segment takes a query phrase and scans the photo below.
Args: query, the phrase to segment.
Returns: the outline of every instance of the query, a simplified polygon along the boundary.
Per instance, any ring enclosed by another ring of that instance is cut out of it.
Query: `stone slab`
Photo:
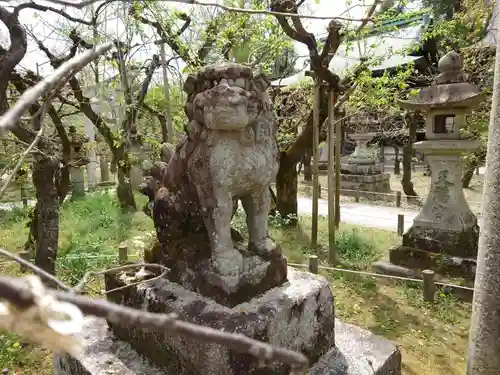
[[[277,346],[303,352],[313,364],[335,344],[334,317],[334,299],[328,280],[321,276],[288,268],[288,282],[249,301],[230,308],[184,288],[177,284],[164,279],[144,283],[107,294],[109,300],[134,308],[166,313],[177,312],[182,320],[230,332],[235,332]],[[255,374],[258,364],[254,357],[239,354],[219,345],[200,344],[186,339],[166,334],[123,328],[113,325],[112,328],[117,337],[129,343],[139,353],[168,374],[203,375],[238,375]],[[259,369],[258,375],[287,375],[290,369],[281,364],[274,364],[269,367]],[[124,285],[117,276],[106,274],[106,291]]]
[[[479,231],[479,227],[476,223],[470,228],[466,228],[460,231],[438,229],[436,225],[432,226],[432,223],[425,223],[425,226],[419,225],[417,216],[412,226],[403,236],[402,246],[412,247],[431,252],[445,254],[451,257],[477,258]]]
[[[443,253],[439,253],[431,252],[411,247],[403,246],[389,248],[389,257],[390,263],[398,266],[421,270],[426,269],[431,269],[440,274],[466,278],[474,281],[476,268],[476,259],[472,258],[450,257]]]
[[[393,343],[379,336],[373,335],[368,331],[335,319],[335,334],[337,345],[331,349],[310,368],[308,375],[401,375],[401,353]],[[186,375],[182,372],[167,372],[151,365],[149,361],[142,358],[126,343],[116,339],[104,320],[95,318],[87,318],[83,336],[87,346],[85,356],[79,360],[66,355],[54,356],[54,375],[107,375],[111,374],[130,375]]]
[[[373,163],[369,164],[363,164],[349,163],[341,165],[341,173],[349,175],[377,175],[382,173],[384,168],[383,164],[373,160]]]
[[[308,375],[401,375],[401,353],[396,345],[390,341],[380,336],[375,335],[369,331],[336,319],[335,326],[336,345],[315,364],[309,370]]]
[[[162,371],[155,367],[148,361],[142,358],[128,343],[118,340],[109,329],[106,320],[93,317],[88,317],[85,320],[81,337],[85,344],[85,352],[82,358],[78,360],[66,354],[53,355],[53,369],[55,375],[108,375],[112,374],[127,375],[165,375]]]

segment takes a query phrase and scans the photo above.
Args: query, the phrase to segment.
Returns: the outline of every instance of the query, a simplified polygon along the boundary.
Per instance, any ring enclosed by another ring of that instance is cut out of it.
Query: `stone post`
[[[131,161],[130,176],[130,180],[131,186],[133,190],[138,190],[142,182],[143,178],[142,162],[143,158],[142,151],[142,141],[140,135],[132,134],[131,137],[131,142],[129,150],[129,154]]]
[[[88,158],[85,154],[84,145],[88,140],[85,136],[76,133],[76,130],[74,126],[70,126],[69,131],[69,135],[71,147],[70,171],[70,175],[72,191],[72,199],[84,197],[85,195],[85,182],[83,166],[88,165]]]
[[[87,153],[89,159],[89,163],[87,165],[87,179],[88,189],[91,190],[95,189],[97,186],[97,179],[96,172],[98,161],[95,149],[92,146]],[[85,135],[92,143],[95,139],[95,134],[96,136],[94,125],[87,117],[84,117],[84,129]],[[92,107],[97,114],[98,107],[94,105]]]

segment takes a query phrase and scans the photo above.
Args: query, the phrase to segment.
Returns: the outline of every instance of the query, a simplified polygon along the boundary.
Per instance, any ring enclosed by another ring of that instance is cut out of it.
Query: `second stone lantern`
[[[473,277],[477,252],[479,229],[476,216],[471,211],[465,199],[461,182],[463,167],[462,157],[464,153],[474,151],[479,145],[479,141],[461,138],[461,129],[465,127],[466,117],[483,99],[483,95],[475,85],[466,82],[467,77],[463,70],[463,59],[459,53],[451,51],[440,59],[438,66],[441,73],[436,77],[434,85],[421,89],[417,96],[409,100],[400,100],[399,104],[402,108],[425,112],[426,116],[425,132],[427,140],[415,143],[414,148],[423,153],[431,169],[431,187],[426,200],[421,210],[415,218],[412,226],[403,236],[403,246],[391,249],[390,254],[391,263],[402,266],[422,268],[435,268],[439,272],[457,270],[464,276]]]

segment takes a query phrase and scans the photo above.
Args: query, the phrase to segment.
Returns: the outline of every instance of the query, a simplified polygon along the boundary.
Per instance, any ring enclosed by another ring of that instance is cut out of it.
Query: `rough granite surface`
[[[108,298],[114,302],[140,309],[145,309],[151,312],[178,313],[182,320],[226,331],[240,333],[255,339],[302,352],[314,363],[335,344],[334,317],[334,299],[328,282],[324,277],[289,268],[289,281],[279,287],[274,288],[256,298],[231,308],[216,303],[209,299],[166,280],[158,280],[132,287],[108,294]],[[113,325],[112,329],[118,338],[130,343],[135,350],[167,373],[182,375],[233,375],[256,374],[263,375],[288,374],[290,369],[282,364],[275,363],[268,367],[257,369],[258,363],[254,357],[240,354],[219,345],[201,344],[188,339],[165,334],[123,328]],[[106,290],[122,285],[117,279],[110,275],[106,279]]]
[[[348,324],[336,319],[335,324],[336,347],[333,347],[310,368],[308,375],[401,375],[401,354],[399,350],[392,342],[358,327]],[[91,318],[86,321],[85,337],[88,347],[85,357],[78,361],[66,355],[54,357],[54,375],[107,375],[111,374],[130,375],[182,375],[182,372],[160,370],[151,365],[148,361],[143,359],[126,343],[117,340],[107,328],[106,321],[99,319]],[[212,375],[219,374],[215,371]]]

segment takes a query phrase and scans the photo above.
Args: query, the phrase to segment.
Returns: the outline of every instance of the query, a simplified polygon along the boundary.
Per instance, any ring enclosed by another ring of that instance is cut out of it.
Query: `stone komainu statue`
[[[273,106],[267,91],[270,83],[261,75],[254,75],[249,67],[233,63],[225,63],[206,66],[195,75],[190,75],[183,86],[188,96],[185,109],[189,122],[185,128],[187,136],[175,149],[168,163],[163,165],[158,163],[149,187],[143,190],[155,203],[150,205],[162,253],[151,261],[163,263],[164,258],[177,258],[176,266],[184,261],[192,250],[182,248],[179,242],[186,241],[193,247],[192,237],[199,233],[201,242],[209,242],[209,254],[203,254],[202,246],[195,246],[199,257],[209,257],[211,270],[220,287],[229,292],[237,288],[245,268],[245,260],[241,252],[235,248],[231,239],[231,219],[234,213],[234,200],[239,199],[246,213],[249,239],[248,252],[264,258],[280,256],[280,251],[268,235],[267,221],[270,205],[269,186],[276,176],[279,166],[279,150],[277,144]],[[199,264],[198,259],[186,262]],[[177,248],[175,256],[173,247]]]

